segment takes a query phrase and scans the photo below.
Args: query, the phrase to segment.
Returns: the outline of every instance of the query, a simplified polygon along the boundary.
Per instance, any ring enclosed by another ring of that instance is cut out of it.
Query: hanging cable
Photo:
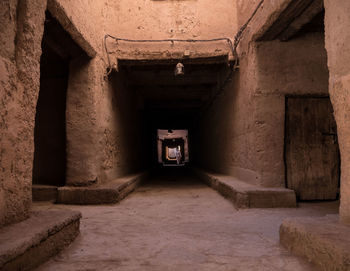
[[[228,43],[232,54],[235,60],[234,69],[238,68],[238,57],[237,48],[240,42],[244,32],[251,21],[256,14],[259,9],[265,0],[261,0],[250,17],[242,27],[238,31],[234,38],[234,43],[232,43],[231,39],[226,37],[222,38],[206,39],[160,39],[156,40],[146,39],[128,39],[116,37],[109,34],[104,35],[104,45],[107,56],[108,64],[108,70],[109,68],[108,75],[112,69],[110,60],[109,53],[107,46],[107,38],[111,38],[117,41],[122,41],[134,43],[148,43],[171,42],[171,43],[178,42],[187,42],[191,43],[200,42],[205,42],[226,41]]]
[[[113,36],[109,34],[106,34],[104,38],[104,45],[107,56],[108,64],[109,65],[108,70],[109,68],[108,75],[111,71],[111,64],[109,56],[109,52],[107,46],[107,38],[111,38],[117,41],[121,41],[135,43],[149,43],[170,42],[172,43],[177,42],[186,42],[190,43],[203,42],[208,42],[225,41],[227,42],[230,48],[230,50],[233,56],[235,56],[235,51],[233,47],[233,44],[230,38],[225,37],[225,38],[204,39],[160,39],[156,40],[144,39],[130,39],[120,38]]]
[[[111,38],[117,41],[121,41],[135,43],[148,43],[171,42],[172,44],[175,42],[187,42],[191,43],[200,42],[205,42],[226,41],[229,45],[230,49],[235,61],[234,65],[231,68],[229,74],[226,78],[216,94],[214,96],[209,103],[207,108],[209,108],[218,97],[224,90],[226,85],[230,81],[233,74],[233,70],[237,69],[239,64],[239,59],[237,51],[237,48],[240,42],[247,27],[254,17],[264,2],[264,0],[260,0],[260,1],[253,12],[244,25],[242,25],[237,33],[234,38],[234,43],[232,43],[231,39],[226,37],[222,38],[206,39],[160,39],[156,40],[144,39],[146,40],[140,39],[130,39],[120,38],[107,34],[104,37],[104,45],[107,56],[108,62],[108,70],[107,75],[109,75],[112,71],[108,48],[107,47],[107,38]]]
[[[241,27],[235,36],[234,40],[233,49],[233,53],[235,60],[234,69],[238,68],[239,64],[239,59],[237,51],[237,48],[242,38],[244,32],[249,24],[256,14],[259,9],[262,5],[264,1],[265,0],[261,0],[249,18],[244,25],[241,26]],[[231,69],[228,75],[219,89],[215,94],[208,104],[205,109],[205,111],[209,109],[216,99],[221,95],[225,88],[228,83],[229,82],[230,82],[233,75],[233,70]]]
[[[237,48],[242,38],[244,32],[249,24],[256,14],[259,9],[262,5],[264,1],[265,0],[261,0],[258,4],[257,6],[250,17],[249,18],[244,25],[241,26],[241,27],[235,36],[234,40],[234,44],[233,46],[235,59],[239,60],[238,59],[238,57]]]

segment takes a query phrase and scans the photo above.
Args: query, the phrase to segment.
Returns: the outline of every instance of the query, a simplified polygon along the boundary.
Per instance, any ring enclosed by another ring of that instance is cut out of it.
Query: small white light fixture
[[[175,70],[174,72],[175,76],[180,76],[184,75],[185,71],[184,73],[184,65],[180,62],[176,65]]]

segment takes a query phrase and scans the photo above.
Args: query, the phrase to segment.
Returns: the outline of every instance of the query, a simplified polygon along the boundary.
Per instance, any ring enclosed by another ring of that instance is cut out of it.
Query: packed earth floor
[[[293,256],[279,245],[279,226],[285,217],[320,216],[337,213],[338,202],[308,203],[299,204],[299,208],[283,209],[252,209],[238,210],[226,199],[191,175],[184,172],[179,173],[173,172],[156,175],[117,205],[89,206],[78,206],[56,205],[48,203],[34,203],[34,210],[67,208],[81,211],[83,216],[80,227],[81,233],[71,246],[36,270],[42,271],[49,270],[209,270],[257,270],[261,271],[282,270],[296,271],[301,270],[317,270],[304,259]]]

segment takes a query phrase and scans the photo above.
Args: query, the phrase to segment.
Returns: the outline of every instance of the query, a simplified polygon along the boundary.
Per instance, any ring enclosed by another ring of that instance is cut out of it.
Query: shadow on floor
[[[148,179],[143,183],[141,187],[152,187],[177,188],[192,187],[196,186],[200,187],[207,186],[200,181],[193,173],[190,167],[158,167],[152,171]]]

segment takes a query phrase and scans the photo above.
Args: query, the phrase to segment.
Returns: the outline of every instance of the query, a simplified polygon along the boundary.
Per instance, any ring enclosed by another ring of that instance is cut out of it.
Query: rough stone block
[[[79,204],[83,205],[96,204],[111,204],[116,203],[123,199],[129,194],[143,181],[147,174],[143,173],[116,179],[108,183],[94,186],[80,187],[71,187],[67,186],[58,188],[58,195],[57,202],[65,204]]]
[[[350,226],[339,223],[339,215],[328,215],[323,217],[295,218],[285,219],[280,227],[280,240],[281,244],[294,254],[305,257],[320,268],[320,270],[331,271],[335,270],[340,271],[350,270]]]
[[[221,175],[209,173],[201,170],[195,169],[195,174],[208,185],[217,191],[232,202],[238,208],[285,208],[296,207],[296,198],[295,193],[293,190],[282,188],[271,188],[261,187],[243,182],[231,176]]]
[[[47,260],[69,245],[76,237],[79,233],[79,227],[81,215],[80,212],[63,210],[57,211],[43,211],[33,212],[29,219],[23,221],[0,229],[0,270],[31,270]]]
[[[32,197],[33,201],[54,201],[54,203],[57,199],[58,188],[57,186],[39,185],[33,185],[32,188]]]

